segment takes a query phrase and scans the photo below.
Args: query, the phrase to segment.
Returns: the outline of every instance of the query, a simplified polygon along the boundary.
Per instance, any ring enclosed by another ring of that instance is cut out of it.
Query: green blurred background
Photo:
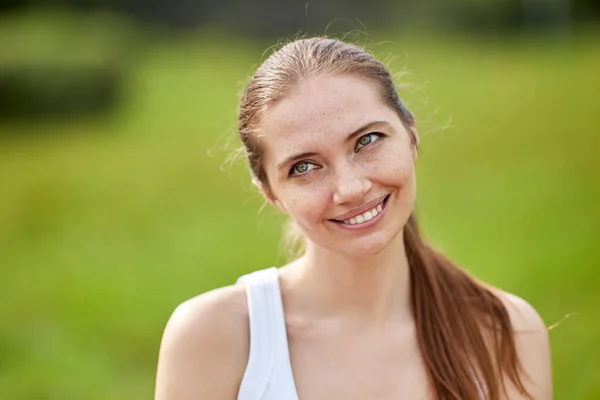
[[[0,1],[0,399],[145,399],[152,398],[159,343],[168,316],[180,302],[212,288],[233,283],[239,275],[286,261],[280,242],[283,218],[268,207],[252,188],[243,157],[230,157],[239,145],[235,131],[238,95],[270,46],[299,32],[326,33],[365,45],[398,73],[402,96],[416,115],[423,144],[418,166],[418,212],[425,234],[433,243],[476,276],[528,300],[550,326],[563,320],[551,333],[556,399],[600,399],[600,206],[600,50],[599,7],[593,2],[547,1],[378,1],[366,12],[358,1],[286,6],[274,1],[215,3],[203,1],[153,2],[151,6],[139,1],[65,1],[50,8],[43,2]]]

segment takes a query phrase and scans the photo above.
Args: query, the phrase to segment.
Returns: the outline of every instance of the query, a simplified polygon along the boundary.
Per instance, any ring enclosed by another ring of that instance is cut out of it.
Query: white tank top
[[[298,400],[297,393],[291,367],[285,322],[277,267],[257,271],[243,276],[238,279],[238,283],[245,283],[248,302],[250,329],[250,350],[248,362],[238,393],[237,400]]]

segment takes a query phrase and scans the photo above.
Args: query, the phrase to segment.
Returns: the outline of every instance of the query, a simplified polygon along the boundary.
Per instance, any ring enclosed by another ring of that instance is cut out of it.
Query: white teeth
[[[382,204],[379,204],[379,205],[372,209],[362,214],[352,218],[343,221],[344,224],[350,225],[354,225],[363,223],[372,219],[380,213],[382,212],[383,208]]]

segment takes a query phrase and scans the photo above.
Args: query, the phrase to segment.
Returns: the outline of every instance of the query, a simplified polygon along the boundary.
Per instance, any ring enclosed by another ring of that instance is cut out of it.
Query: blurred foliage
[[[18,67],[0,69],[0,118],[13,118],[63,117],[86,113],[103,113],[108,111],[118,99],[121,79],[115,72],[107,68],[91,68],[46,66],[30,67]]]
[[[382,0],[371,0],[368,4],[360,0],[329,0],[325,2],[308,2],[301,0],[257,0],[253,1],[233,0],[219,2],[208,0],[159,0],[155,1],[135,0],[54,0],[50,2],[43,0],[0,0],[0,12],[14,12],[43,7],[61,8],[85,13],[112,12],[126,15],[140,22],[150,23],[175,31],[179,31],[218,26],[242,35],[275,39],[298,32],[320,33],[334,25],[336,33],[355,28],[357,24],[380,31],[399,27],[411,29],[422,26],[444,26],[468,30],[473,33],[482,32],[510,33],[515,30],[550,30],[585,23],[598,23],[600,19],[600,3],[596,0]]]
[[[131,49],[130,47],[141,34],[138,27],[130,20],[108,12],[84,13],[74,13],[67,10],[53,9],[35,9],[25,13],[15,14],[0,14],[0,47],[2,51],[0,65],[40,64],[91,66],[108,64],[125,56]]]
[[[258,65],[267,44],[208,30],[171,40],[141,34],[127,57],[128,71],[118,109],[103,117],[3,122],[0,130],[0,160],[0,399],[146,399],[152,396],[158,348],[163,327],[175,306],[191,296],[235,281],[243,273],[283,262],[279,247],[282,217],[264,206],[261,198],[252,190],[244,162],[224,163],[237,142],[235,135],[235,111],[242,84]],[[568,37],[511,37],[510,41],[388,32],[360,39],[399,73],[406,67],[413,73],[403,77],[403,96],[416,115],[424,147],[418,165],[419,192],[418,213],[428,238],[477,277],[530,300],[549,325],[573,314],[551,332],[557,399],[600,399],[597,340],[600,335],[600,253],[597,242],[600,234],[599,145],[600,118],[597,32],[578,33]],[[3,41],[2,67],[7,59],[53,60],[82,59],[95,65],[94,49],[104,49],[100,43],[83,46],[58,40],[53,47],[38,39],[12,45],[9,58]],[[109,49],[121,48],[121,34],[101,42]],[[112,57],[98,56],[101,64]],[[31,32],[44,25],[36,21]]]
[[[50,11],[37,10],[16,17],[12,15],[0,17],[0,47],[3,51],[0,60],[0,118],[33,118],[43,116],[65,116],[88,113],[103,113],[109,110],[119,99],[123,77],[127,74],[127,62],[132,50],[137,49],[137,35],[129,24],[110,13],[78,14],[58,10]]]

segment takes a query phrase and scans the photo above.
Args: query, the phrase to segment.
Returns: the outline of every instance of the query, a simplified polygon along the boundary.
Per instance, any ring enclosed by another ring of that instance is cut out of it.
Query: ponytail
[[[418,342],[435,395],[438,400],[499,400],[505,389],[506,376],[522,395],[532,400],[520,378],[521,367],[515,348],[514,334],[506,308],[497,296],[423,241],[420,234],[416,219],[412,213],[404,229],[404,241],[410,269],[411,304],[416,326]]]

